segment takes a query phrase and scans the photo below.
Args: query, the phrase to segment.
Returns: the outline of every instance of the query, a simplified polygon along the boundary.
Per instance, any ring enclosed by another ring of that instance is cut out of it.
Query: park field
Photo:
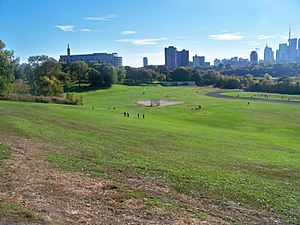
[[[109,89],[76,93],[83,96],[84,105],[80,106],[0,101],[0,220],[17,222],[61,224],[80,223],[82,220],[91,224],[128,224],[213,224],[300,224],[300,105],[294,105],[264,102],[252,102],[249,106],[246,101],[215,98],[206,96],[207,92],[218,91],[211,88],[148,86],[144,87],[132,87],[117,85]],[[179,105],[152,107],[139,106],[135,102],[150,99],[175,100],[185,102]],[[136,117],[138,113],[146,115],[144,119]],[[131,117],[124,117],[123,112],[128,112]],[[201,104],[201,109],[196,109]]]

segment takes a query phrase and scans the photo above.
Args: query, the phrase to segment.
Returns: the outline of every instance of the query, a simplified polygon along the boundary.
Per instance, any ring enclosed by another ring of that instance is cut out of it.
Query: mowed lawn
[[[167,182],[180,192],[196,196],[204,196],[234,205],[262,210],[289,223],[297,224],[300,220],[300,105],[293,105],[259,102],[254,102],[250,105],[243,101],[213,98],[204,95],[208,91],[216,91],[212,89],[197,89],[193,87],[139,87],[115,86],[109,89],[82,93],[85,104],[81,106],[76,106],[0,101],[0,131],[2,136],[19,136],[33,138],[67,148],[74,152],[73,156],[54,153],[45,156],[49,161],[65,170],[86,172],[96,176],[114,177],[117,171],[123,173],[131,173],[154,178]],[[136,104],[137,100],[149,100],[147,99],[180,100],[185,104],[163,107],[143,107]],[[137,119],[137,113],[145,114],[145,119]],[[129,118],[123,116],[123,112],[130,112]],[[201,110],[194,110],[199,105],[203,106]]]

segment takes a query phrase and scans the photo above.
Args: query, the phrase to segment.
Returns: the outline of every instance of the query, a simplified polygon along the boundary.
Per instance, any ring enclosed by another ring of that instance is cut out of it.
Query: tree
[[[171,72],[170,77],[172,80],[173,81],[190,81],[191,75],[191,70],[187,68],[177,68]]]
[[[40,96],[55,96],[62,97],[64,92],[63,91],[63,87],[60,81],[58,80],[54,77],[43,76],[36,80],[31,87],[31,92],[33,95]]]
[[[11,84],[12,84],[14,77],[13,55],[13,52],[6,50],[5,49],[5,45],[0,39],[0,95],[5,95],[9,89]]]
[[[124,67],[121,67],[117,68],[117,83],[122,84],[124,82],[126,75],[126,71]]]
[[[88,72],[88,68],[89,68],[87,64],[86,63],[81,61],[77,61],[70,64],[70,72],[73,80],[77,80],[79,85],[80,86],[81,86],[81,82],[86,79],[87,79]]]
[[[88,73],[89,75],[89,82],[92,87],[101,87],[105,86],[105,83],[103,77],[99,71],[93,68],[90,68]]]

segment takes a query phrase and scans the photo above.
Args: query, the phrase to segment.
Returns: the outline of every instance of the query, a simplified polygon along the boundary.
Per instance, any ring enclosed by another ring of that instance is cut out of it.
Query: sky
[[[66,54],[67,44],[70,44],[71,54],[80,54],[100,52],[117,53],[123,57],[123,64],[137,67],[142,66],[142,57],[148,57],[150,65],[164,65],[164,47],[171,45],[176,46],[179,50],[186,49],[190,51],[190,61],[195,54],[206,57],[206,60],[212,62],[216,58],[222,59],[236,56],[248,58],[252,50],[258,49],[259,59],[263,58],[263,50],[266,44],[274,49],[278,49],[278,43],[287,43],[289,26],[292,28],[292,36],[300,39],[300,0],[295,0],[0,0],[0,39],[6,43],[8,49],[14,50],[16,56],[20,57],[22,62],[26,62],[29,56],[44,54],[59,59],[59,55]]]

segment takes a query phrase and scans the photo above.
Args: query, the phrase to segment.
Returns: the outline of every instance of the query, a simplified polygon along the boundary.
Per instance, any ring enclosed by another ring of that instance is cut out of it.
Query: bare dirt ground
[[[168,106],[172,105],[183,104],[183,102],[182,101],[168,100],[160,100],[160,106]],[[142,101],[138,101],[137,104],[143,106],[147,106],[147,107],[151,106],[151,100],[146,100]]]
[[[3,199],[15,202],[37,214],[38,218],[37,222],[31,222],[28,224],[179,224],[231,224],[236,221],[242,224],[281,224],[281,222],[253,210],[225,205],[206,198],[195,198],[175,192],[169,185],[152,179],[125,174],[119,174],[120,178],[118,181],[114,181],[102,178],[92,178],[85,174],[77,173],[69,173],[60,171],[43,159],[43,154],[50,151],[63,152],[66,154],[71,154],[68,150],[29,139],[19,138],[7,139],[1,138],[0,143],[4,144],[10,147],[12,151],[12,155],[11,159],[5,161],[7,165],[5,170],[8,174],[2,183],[0,183],[0,199]],[[188,209],[180,207],[169,206],[174,210],[169,210],[164,206],[159,207],[157,206],[150,210],[145,207],[145,199],[141,198],[131,198],[123,200],[120,198],[119,187],[126,187],[143,192],[160,199],[170,200],[175,203],[188,205]],[[0,225],[13,224],[26,224],[24,223],[13,223],[7,218],[0,218]],[[200,219],[192,212],[196,210],[204,212],[209,216]]]

